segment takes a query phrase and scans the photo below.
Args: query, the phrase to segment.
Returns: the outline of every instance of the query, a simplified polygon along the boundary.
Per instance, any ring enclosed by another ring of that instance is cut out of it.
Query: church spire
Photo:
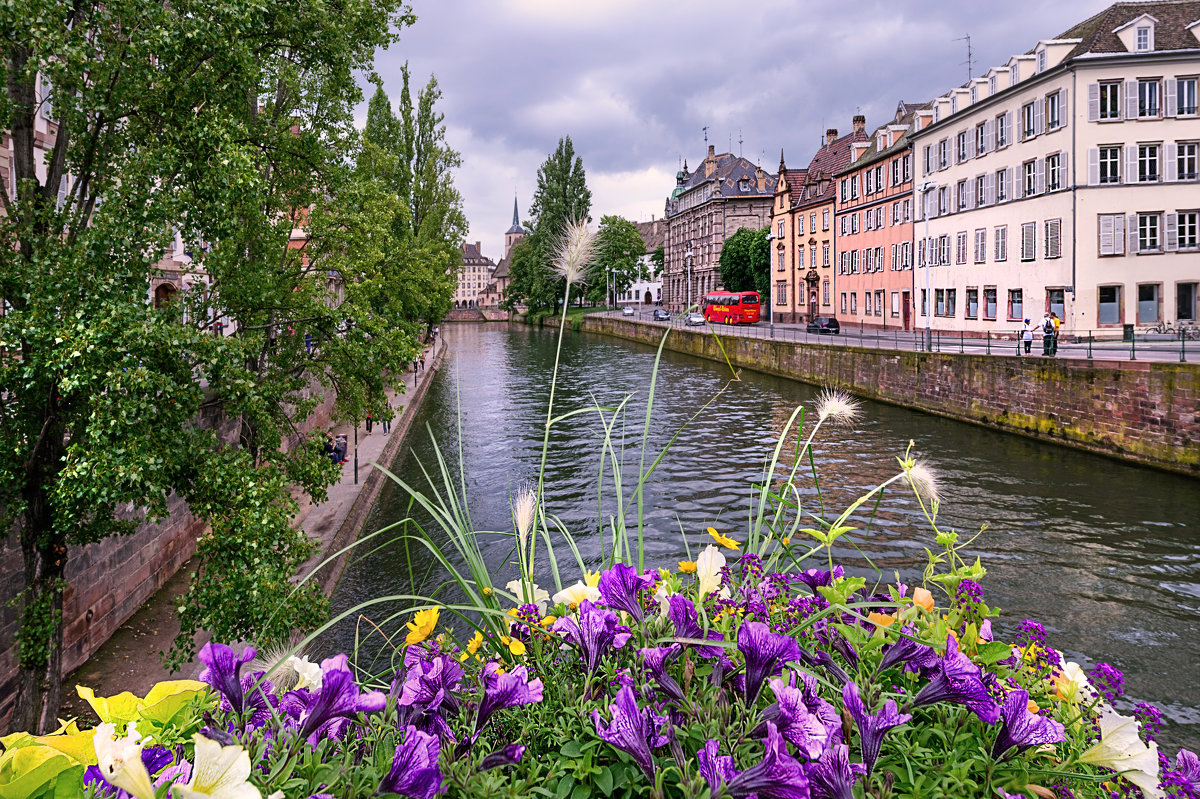
[[[513,222],[512,223],[514,227],[519,226],[519,218],[517,202],[517,198],[515,194],[514,195]]]

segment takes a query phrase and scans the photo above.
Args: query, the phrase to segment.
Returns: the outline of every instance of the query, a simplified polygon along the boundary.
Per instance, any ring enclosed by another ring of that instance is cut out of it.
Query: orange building
[[[913,155],[909,137],[918,109],[926,107],[900,102],[892,121],[880,127],[869,137],[851,144],[851,162],[836,174],[836,220],[837,258],[835,284],[837,297],[835,314],[844,326],[911,329],[913,321]]]

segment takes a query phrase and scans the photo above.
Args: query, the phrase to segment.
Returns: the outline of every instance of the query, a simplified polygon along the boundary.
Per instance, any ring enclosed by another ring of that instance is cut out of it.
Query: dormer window
[[[989,83],[989,95],[995,95],[998,90],[998,76],[995,74],[993,74],[988,77]]]
[[[970,89],[970,102],[973,104],[978,102],[978,88],[976,85],[972,85]]]
[[[952,114],[958,112],[958,103],[957,94],[951,96],[950,100],[951,112]]]
[[[1010,68],[1010,86],[1016,84],[1019,80],[1019,68],[1017,64],[1013,64]]]
[[[1040,49],[1037,54],[1037,70],[1039,73],[1045,71],[1047,67],[1047,53],[1045,49]]]
[[[1136,28],[1136,50],[1140,52],[1150,51],[1153,48],[1152,29],[1149,25],[1143,25]]]

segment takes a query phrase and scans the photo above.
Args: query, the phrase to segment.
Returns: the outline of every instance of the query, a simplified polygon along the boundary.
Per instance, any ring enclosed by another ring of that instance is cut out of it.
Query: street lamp
[[[610,279],[611,275],[611,267],[606,267],[605,271],[606,273],[606,311],[612,311],[612,304],[610,303],[611,293]]]
[[[692,273],[691,275],[693,253],[692,248],[692,241],[689,239],[687,249],[685,253],[688,276],[687,281],[687,301],[686,308],[692,307]]]
[[[770,333],[772,339],[774,339],[774,312],[773,314],[775,286],[772,280],[768,279],[768,309]],[[768,262],[767,266],[768,272],[768,276],[770,279],[770,258],[769,251],[770,243],[775,237],[774,233],[769,230],[766,237],[768,244]]]
[[[925,289],[923,307],[923,312],[925,319],[924,350],[928,352],[932,351],[932,338],[930,321],[931,301],[930,283],[931,253],[931,241],[929,235],[929,221],[930,211],[928,197],[928,192],[937,187],[935,183],[926,180],[921,187],[925,234],[924,257],[925,281]]]

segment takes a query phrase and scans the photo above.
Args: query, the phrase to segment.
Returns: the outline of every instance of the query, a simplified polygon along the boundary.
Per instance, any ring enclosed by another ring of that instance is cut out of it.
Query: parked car
[[[685,320],[685,324],[689,326],[699,326],[705,324],[705,319],[703,315],[699,313],[695,312],[688,314]]]
[[[669,312],[661,308],[656,308],[653,313],[653,319],[656,321],[670,321],[670,316]]]
[[[634,310],[632,306],[625,306],[622,310],[622,316],[634,316]]]
[[[816,317],[807,323],[806,330],[809,333],[824,334],[840,334],[840,325],[837,319],[832,317]]]

